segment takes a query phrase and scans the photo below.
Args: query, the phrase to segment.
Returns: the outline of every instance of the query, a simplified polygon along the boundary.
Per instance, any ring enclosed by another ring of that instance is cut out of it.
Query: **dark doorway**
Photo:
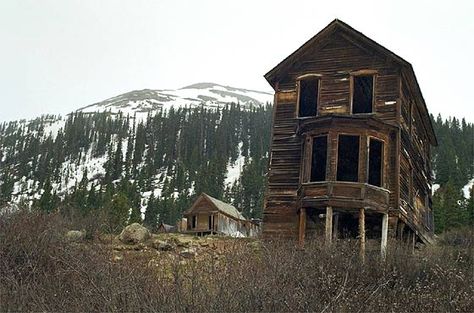
[[[311,78],[309,79],[299,80],[299,117],[308,117],[317,115],[318,99],[319,79],[315,78]]]
[[[310,181],[314,182],[317,181],[325,181],[326,179],[327,150],[327,136],[321,136],[313,138],[312,153],[311,172],[311,176]]]
[[[338,181],[343,181],[358,182],[358,174],[359,152],[359,136],[347,135],[339,135],[338,144],[337,178]]]
[[[212,215],[209,215],[208,220],[208,229],[211,230],[213,229],[213,220]]]
[[[382,186],[382,164],[383,146],[383,142],[379,140],[374,139],[370,139],[369,148],[369,162],[368,183],[377,186]]]
[[[359,113],[372,113],[373,95],[373,75],[366,75],[364,76],[353,76],[353,90],[352,109],[352,113],[356,114]]]

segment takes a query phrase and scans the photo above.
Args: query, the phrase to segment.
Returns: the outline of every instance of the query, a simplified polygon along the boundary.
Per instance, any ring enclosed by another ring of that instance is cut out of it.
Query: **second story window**
[[[318,105],[319,83],[319,78],[311,76],[311,77],[306,78],[299,80],[299,94],[298,113],[298,117],[308,117],[317,115]]]
[[[374,77],[373,75],[358,75],[352,77],[353,81],[352,100],[352,114],[365,113],[373,113],[373,101],[374,97],[373,93]]]

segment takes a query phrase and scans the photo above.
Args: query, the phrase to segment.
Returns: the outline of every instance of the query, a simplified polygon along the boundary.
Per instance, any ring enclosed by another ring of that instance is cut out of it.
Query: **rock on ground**
[[[162,251],[169,251],[173,249],[173,245],[165,241],[159,240],[155,240],[154,242],[153,240],[152,246],[156,249]]]
[[[148,229],[141,225],[137,223],[134,223],[124,228],[118,238],[121,242],[129,244],[134,244],[138,243],[143,242],[150,238],[150,232]]]

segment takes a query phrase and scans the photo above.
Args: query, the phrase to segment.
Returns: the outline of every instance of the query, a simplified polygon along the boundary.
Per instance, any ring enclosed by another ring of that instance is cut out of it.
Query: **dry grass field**
[[[53,312],[115,311],[216,312],[275,312],[280,311],[305,312],[474,312],[473,234],[466,229],[442,235],[437,246],[421,248],[414,253],[392,241],[386,260],[381,260],[377,253],[369,253],[364,264],[360,261],[356,241],[338,241],[329,248],[317,243],[308,243],[304,250],[298,249],[293,242],[263,242],[256,240],[209,237],[205,239],[178,235],[154,235],[146,242],[133,245],[122,244],[113,236],[96,233],[80,243],[65,241],[64,233],[73,226],[59,216],[23,212],[0,218],[0,312],[36,311]]]

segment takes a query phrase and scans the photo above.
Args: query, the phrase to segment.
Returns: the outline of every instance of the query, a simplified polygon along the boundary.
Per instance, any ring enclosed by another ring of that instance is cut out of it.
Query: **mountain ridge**
[[[229,103],[238,103],[245,108],[249,108],[256,106],[264,105],[273,101],[273,93],[221,85],[216,83],[208,82],[200,82],[177,89],[150,89],[134,90],[97,102],[77,109],[76,112],[89,113],[103,112],[136,114],[154,112],[162,109],[166,110],[173,108],[205,106],[211,108],[218,108],[224,106]]]

